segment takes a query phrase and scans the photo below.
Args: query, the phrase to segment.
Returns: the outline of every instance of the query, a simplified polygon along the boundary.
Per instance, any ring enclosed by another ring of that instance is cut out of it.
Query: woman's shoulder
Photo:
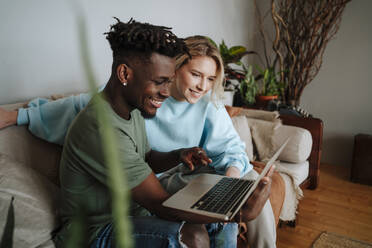
[[[203,106],[208,113],[209,114],[218,115],[222,113],[226,112],[225,107],[222,101],[219,101],[211,100],[209,96],[205,96],[198,102],[202,102]]]

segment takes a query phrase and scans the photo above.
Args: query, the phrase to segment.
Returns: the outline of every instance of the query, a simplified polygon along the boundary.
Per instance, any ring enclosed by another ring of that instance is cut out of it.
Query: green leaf
[[[257,95],[258,89],[257,85],[255,81],[255,78],[252,72],[252,66],[250,66],[247,68],[244,67],[244,71],[246,72],[244,80],[243,79],[240,83],[240,91],[243,101],[248,104],[253,104],[255,101],[255,96]]]
[[[246,52],[246,48],[243,46],[234,46],[232,47],[228,50],[230,55],[234,56],[240,54],[244,53]]]
[[[207,36],[206,37],[217,49],[218,47],[218,46],[214,41],[214,40]]]
[[[228,49],[228,48],[225,43],[223,39],[222,42],[219,47],[221,55],[222,53],[225,54],[229,54]]]
[[[108,182],[111,195],[112,216],[115,235],[116,247],[121,248],[128,248],[133,247],[133,244],[131,232],[131,224],[128,217],[129,215],[129,205],[130,199],[126,176],[121,167],[119,159],[115,136],[109,121],[107,114],[104,110],[102,97],[97,97],[96,111],[99,119],[103,124],[100,130],[100,134],[102,138],[102,146],[106,164],[108,168],[107,173]],[[76,15],[77,21],[79,42],[83,68],[87,77],[90,88],[92,92],[96,92],[97,86],[90,57],[87,35],[86,31],[85,20],[82,14],[77,11]]]
[[[264,73],[264,70],[257,65],[255,65],[256,69],[258,70],[261,75],[265,74]]]
[[[265,69],[264,74],[264,81],[267,82],[268,82],[269,72],[269,70],[267,69]]]
[[[5,224],[3,233],[0,244],[0,248],[9,248],[13,247],[13,239],[15,224],[14,226],[15,221],[14,212],[14,204],[13,206],[14,197],[12,197],[10,203],[8,210],[8,212],[6,222]]]
[[[73,217],[66,242],[64,243],[64,247],[67,248],[73,248],[88,247],[88,242],[87,236],[88,238],[87,225],[87,217],[86,213],[83,209],[82,205],[81,204],[76,215],[76,216]]]

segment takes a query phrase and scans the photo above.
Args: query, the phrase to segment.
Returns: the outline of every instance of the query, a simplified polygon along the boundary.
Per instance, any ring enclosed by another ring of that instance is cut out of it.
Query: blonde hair
[[[223,94],[224,90],[223,86],[224,74],[224,68],[222,59],[217,47],[209,41],[208,37],[196,35],[198,36],[192,36],[188,37],[184,40],[187,47],[189,51],[189,55],[187,54],[183,54],[179,55],[176,59],[176,70],[177,70],[189,62],[191,54],[191,58],[198,56],[207,56],[213,59],[217,65],[216,78],[215,82],[213,83],[211,95],[211,101],[217,101],[223,98]]]

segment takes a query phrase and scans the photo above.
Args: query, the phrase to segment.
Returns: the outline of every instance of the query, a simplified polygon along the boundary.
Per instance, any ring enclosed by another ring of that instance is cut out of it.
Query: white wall
[[[76,25],[70,1],[35,0],[31,1],[17,0],[8,1],[0,0],[0,104],[20,101],[39,96],[47,96],[53,93],[67,93],[85,90],[87,86],[81,69],[76,32]],[[339,32],[326,49],[322,68],[317,77],[305,90],[300,104],[311,113],[325,122],[322,162],[344,165],[350,165],[353,145],[353,136],[358,133],[372,133],[372,105],[370,101],[372,90],[370,75],[372,53],[371,49],[372,39],[369,26],[372,22],[370,11],[372,7],[372,0],[353,0],[346,8]],[[242,0],[209,0],[197,1],[166,0],[150,1],[143,0],[131,1],[113,0],[107,1],[85,0],[80,2],[84,10],[88,25],[93,66],[99,82],[103,84],[108,80],[111,64],[111,52],[108,44],[103,35],[114,21],[111,16],[118,17],[125,21],[132,17],[138,20],[173,27],[176,34],[182,37],[197,34],[208,35],[218,42],[224,38],[228,45],[246,45],[249,49],[258,47],[260,41],[255,39],[256,35],[252,1]]]
[[[305,89],[300,101],[300,106],[316,117],[322,119],[324,125],[322,158],[322,162],[338,165],[347,166],[351,166],[353,149],[354,135],[360,133],[364,133],[372,135],[372,105],[371,101],[372,87],[371,71],[372,65],[372,33],[370,27],[372,23],[372,17],[370,12],[372,8],[372,1],[368,0],[353,0],[346,6],[338,33],[328,44],[323,57],[323,64],[318,74],[315,78]],[[270,14],[265,20],[265,29],[272,35],[274,31]],[[254,50],[258,51],[262,53],[262,42],[257,34],[254,40]],[[261,9],[269,9],[270,5],[269,1],[258,1]],[[258,62],[256,58],[254,62]]]
[[[32,98],[38,96],[47,96],[53,93],[67,93],[85,90],[87,86],[81,67],[76,26],[72,4],[77,0],[65,1],[35,0],[31,1],[17,0],[8,1],[0,0],[0,104],[15,102]],[[126,22],[132,17],[139,21],[173,27],[173,31],[181,37],[198,34],[209,36],[219,43],[223,37],[229,45],[245,44],[249,43],[248,30],[254,24],[249,20],[253,15],[250,1],[242,0],[225,1],[221,0],[191,0],[187,1],[175,0],[160,0],[154,1],[138,0],[134,1],[112,0],[108,1],[90,0],[78,1],[81,5],[86,17],[90,41],[90,49],[96,76],[99,82],[103,85],[108,80],[111,66],[111,50],[103,34],[115,20],[111,17],[115,16]]]
[[[305,89],[301,101],[301,105],[311,113],[317,117],[322,119],[324,123],[324,133],[322,161],[328,163],[351,166],[354,136],[359,133],[364,133],[372,135],[372,78],[371,74],[372,64],[372,35],[371,30],[372,18],[371,14],[372,6],[372,1],[368,0],[353,0],[346,7],[341,24],[340,28],[334,40],[331,41],[325,51],[322,68],[317,76]]]

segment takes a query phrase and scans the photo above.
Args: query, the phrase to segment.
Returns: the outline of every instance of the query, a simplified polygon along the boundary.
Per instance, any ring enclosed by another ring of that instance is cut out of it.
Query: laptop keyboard
[[[227,214],[231,208],[235,206],[244,196],[243,192],[247,192],[252,185],[254,181],[249,181],[236,178],[224,177],[195,203],[191,208],[216,213],[223,214]]]

